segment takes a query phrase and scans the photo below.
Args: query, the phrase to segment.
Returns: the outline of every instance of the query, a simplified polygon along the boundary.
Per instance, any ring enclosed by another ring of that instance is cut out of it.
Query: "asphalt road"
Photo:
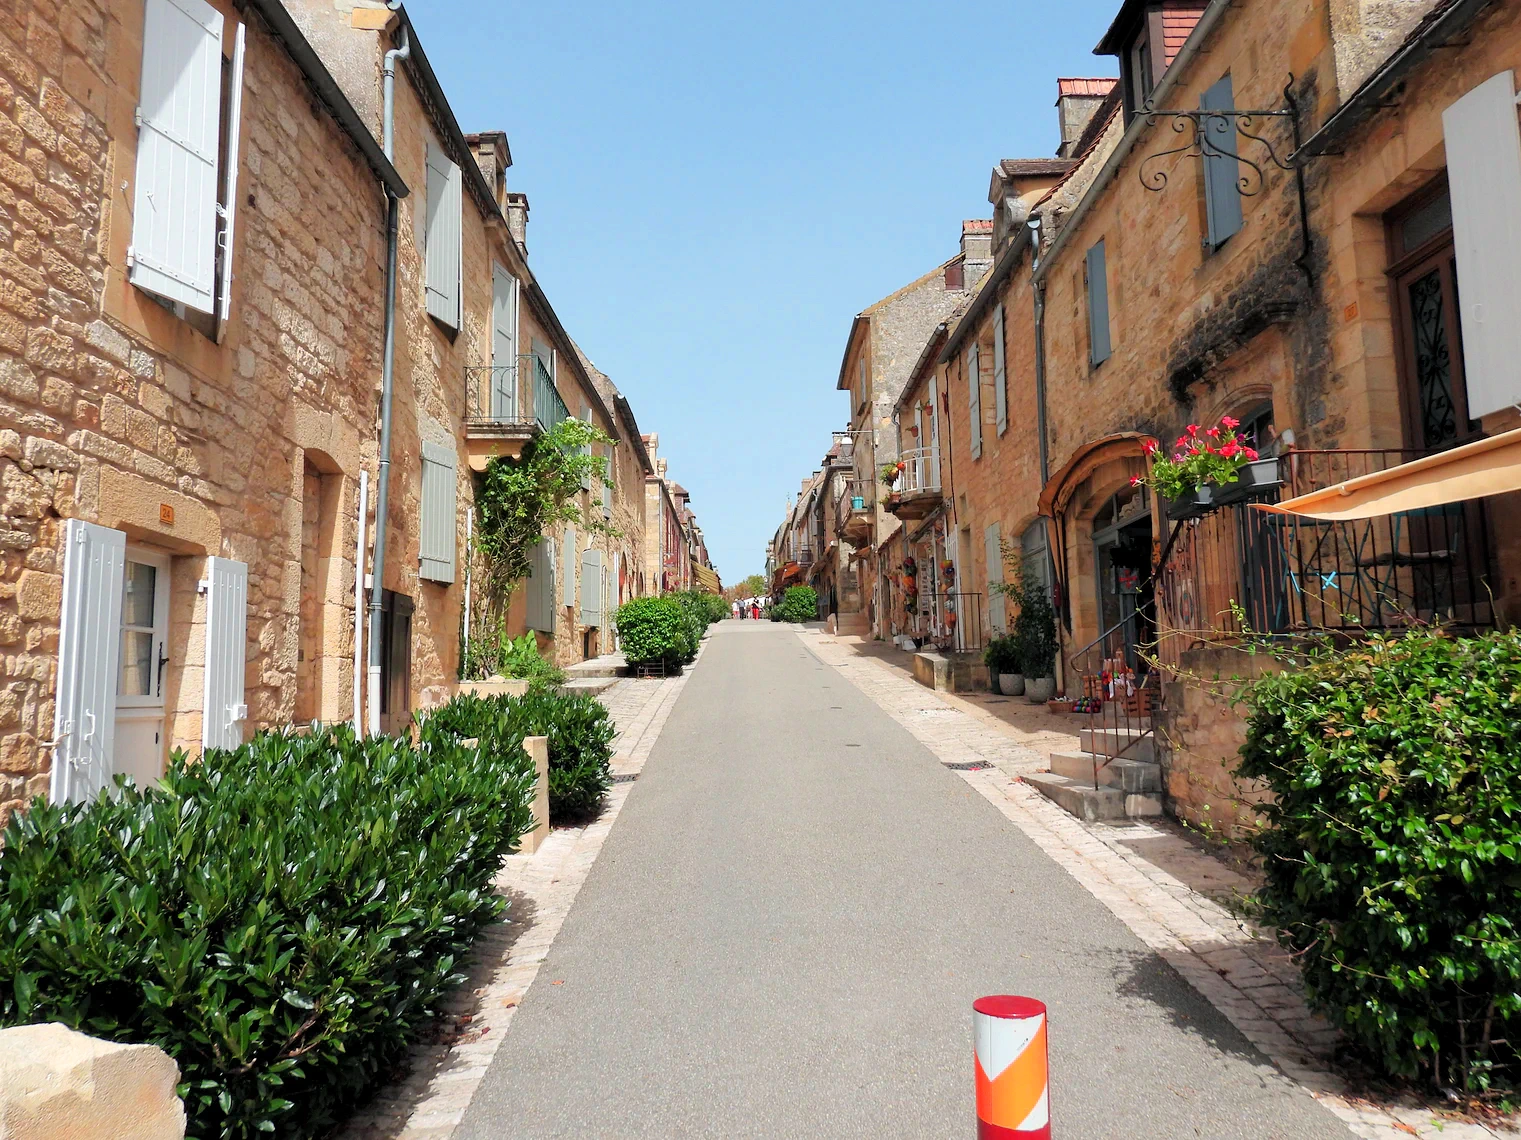
[[[459,1140],[519,1138],[969,1138],[975,1135],[970,1003],[984,993],[1020,993],[1043,998],[1051,1009],[1052,1133],[1061,1140],[1205,1137],[1209,1140],[1346,1140],[1352,1133],[1284,1077],[1217,1012],[1046,855],[839,674],[816,660],[785,625],[723,622],[690,680],[464,1120]]]

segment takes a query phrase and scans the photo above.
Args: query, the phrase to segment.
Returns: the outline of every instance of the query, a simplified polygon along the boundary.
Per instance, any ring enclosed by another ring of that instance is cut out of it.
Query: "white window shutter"
[[[232,61],[226,182],[226,205],[222,209],[224,221],[221,244],[219,298],[220,318],[224,323],[229,318],[230,306],[239,166],[241,108],[245,50],[245,25],[240,23],[236,31]]]
[[[1006,382],[1007,373],[1004,310],[1000,303],[994,311],[994,363],[995,405],[998,435],[1002,435],[1008,429],[1008,412]]]
[[[493,268],[493,320],[490,413],[496,419],[517,419],[519,412],[517,369],[517,280],[500,265]]]
[[[425,279],[427,312],[451,329],[460,328],[462,185],[461,169],[430,139],[428,143],[427,156]]]
[[[216,281],[215,256],[223,17],[203,0],[145,0],[144,41],[138,112],[139,126],[134,190],[129,279],[143,289],[208,314],[213,312]]]
[[[599,627],[602,623],[601,607],[602,559],[601,550],[589,549],[582,554],[581,569],[582,586],[581,595],[581,624],[590,627]]]
[[[975,459],[982,455],[982,426],[980,376],[980,348],[975,342],[966,354],[966,369],[969,399],[969,439],[971,456]]]
[[[932,376],[929,383],[929,400],[931,407],[930,424],[931,444],[930,442],[932,467],[938,480],[940,461],[939,418],[939,406],[937,378]]]
[[[591,486],[591,476],[588,471],[582,475],[581,486],[583,490],[590,490]],[[592,411],[590,407],[583,407],[581,418],[587,424],[592,424]],[[583,456],[589,456],[592,454],[591,445],[586,445],[582,450]]]
[[[420,578],[446,584],[454,582],[458,530],[457,507],[457,460],[454,449],[425,441],[422,446],[422,484],[419,552],[420,556]]]
[[[203,725],[202,742],[205,748],[237,748],[242,742],[242,724],[247,718],[244,689],[246,660],[247,564],[213,556],[207,563],[207,577],[203,584],[207,595]]]
[[[553,565],[553,541],[542,537],[532,551],[526,598],[527,624],[529,628],[552,635],[554,628],[554,603],[555,591]]]
[[[1507,69],[1474,88],[1443,111],[1443,122],[1452,210],[1468,412],[1473,420],[1521,402],[1521,323],[1515,319],[1516,298],[1521,296],[1521,144],[1512,71]]]
[[[993,587],[1004,582],[1003,564],[1001,553],[1001,525],[995,522],[985,528],[985,554],[988,585],[988,604],[989,624],[994,631],[1002,633],[1006,628],[1006,600],[1003,595],[994,591]]]
[[[83,802],[92,799],[111,781],[126,537],[122,532],[71,519],[66,524],[63,592],[58,657],[58,674],[53,734],[55,743],[50,796],[56,802]]]
[[[564,567],[562,605],[573,608],[576,604],[577,588],[576,590],[578,561],[576,557],[576,531],[574,525],[566,526],[563,542],[564,546],[563,555],[560,561]]]

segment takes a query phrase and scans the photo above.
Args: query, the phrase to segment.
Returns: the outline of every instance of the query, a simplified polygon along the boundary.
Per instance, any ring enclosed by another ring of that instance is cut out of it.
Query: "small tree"
[[[496,646],[500,645],[512,594],[530,570],[533,551],[545,533],[563,524],[573,524],[592,534],[615,535],[619,533],[600,517],[600,511],[582,511],[578,498],[588,485],[599,487],[608,477],[607,460],[595,451],[612,440],[598,428],[579,419],[567,419],[527,443],[519,457],[493,459],[477,479],[475,491],[476,525],[472,555],[478,555],[481,572],[476,579],[477,625],[485,631],[478,641],[471,630],[464,630],[463,672],[468,676],[492,671]]]

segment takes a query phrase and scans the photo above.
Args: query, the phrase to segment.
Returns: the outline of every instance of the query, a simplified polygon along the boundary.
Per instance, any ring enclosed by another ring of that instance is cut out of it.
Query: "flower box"
[[[1221,505],[1237,502],[1256,496],[1262,492],[1282,485],[1279,469],[1279,463],[1276,457],[1251,461],[1239,470],[1237,482],[1213,489],[1215,503]]]
[[[1191,497],[1180,499],[1164,499],[1168,519],[1172,521],[1183,521],[1201,517],[1219,505],[1216,496],[1217,489],[1209,486],[1205,486],[1196,489]]]

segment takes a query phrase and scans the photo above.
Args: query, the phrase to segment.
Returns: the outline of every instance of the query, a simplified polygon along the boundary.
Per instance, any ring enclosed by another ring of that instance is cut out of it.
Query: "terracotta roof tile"
[[[963,234],[976,233],[991,233],[993,228],[993,219],[969,219],[963,221]]]
[[[1107,95],[1117,82],[1116,78],[1058,78],[1058,97],[1073,96],[1096,96],[1101,97]]]

